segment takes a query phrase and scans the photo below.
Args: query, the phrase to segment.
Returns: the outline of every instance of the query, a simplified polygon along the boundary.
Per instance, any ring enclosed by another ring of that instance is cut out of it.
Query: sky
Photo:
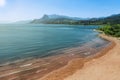
[[[29,20],[33,19],[40,18],[45,14],[53,14],[64,15],[74,17],[86,18],[99,17],[103,17],[108,16],[114,14],[119,14],[120,12],[120,0],[0,0],[0,22],[5,21],[14,21],[25,20]]]

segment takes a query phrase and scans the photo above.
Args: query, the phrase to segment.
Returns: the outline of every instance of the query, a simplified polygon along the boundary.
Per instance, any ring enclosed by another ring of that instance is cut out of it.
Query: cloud
[[[1,7],[5,6],[6,2],[6,0],[0,0],[0,7]]]

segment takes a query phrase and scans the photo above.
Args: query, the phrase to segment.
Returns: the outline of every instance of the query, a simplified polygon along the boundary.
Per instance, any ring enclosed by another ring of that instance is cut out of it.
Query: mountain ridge
[[[120,14],[115,14],[110,16],[97,18],[84,18],[72,17],[60,15],[53,14],[55,15],[49,15],[45,14],[42,18],[39,19],[35,19],[29,23],[42,24],[75,24],[90,25],[94,25],[109,24],[115,24],[113,23],[117,24],[120,24]]]
[[[49,15],[45,14],[42,18],[38,19],[34,19],[31,23],[39,23],[48,24],[55,23],[56,24],[57,23],[62,24],[71,22],[75,22],[81,20],[88,20],[88,18],[84,18],[72,17],[61,15],[55,15],[57,14]]]

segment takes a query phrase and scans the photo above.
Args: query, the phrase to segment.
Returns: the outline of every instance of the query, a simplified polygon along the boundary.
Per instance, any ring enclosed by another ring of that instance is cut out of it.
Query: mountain
[[[61,15],[55,15],[57,14],[50,15],[46,15],[46,14],[42,17],[48,16],[49,19],[55,19],[64,18],[68,19],[66,18],[70,19],[77,20],[84,20],[88,18],[84,18],[72,17]]]
[[[36,19],[31,22],[32,23],[37,23],[50,24],[65,24],[74,23],[80,20],[87,20],[87,18],[83,19],[85,18],[72,17],[65,16],[61,15],[57,15],[55,14],[53,15],[45,15],[40,19]]]
[[[105,17],[105,22],[107,22],[111,24],[120,24],[120,14],[116,14],[111,16],[110,16],[106,18]]]
[[[40,19],[36,19],[32,21],[31,22],[31,23],[35,23],[50,24],[76,24],[80,25],[78,24],[83,25],[94,25],[109,24],[120,24],[120,14],[116,14],[114,15],[108,16],[108,17],[94,18],[84,18],[86,19],[82,18],[72,17],[57,15],[45,15]]]
[[[79,24],[88,25],[98,25],[111,24],[120,24],[120,14],[114,14],[116,15],[112,15],[107,17],[96,18],[92,18],[88,20],[81,20],[77,23]]]

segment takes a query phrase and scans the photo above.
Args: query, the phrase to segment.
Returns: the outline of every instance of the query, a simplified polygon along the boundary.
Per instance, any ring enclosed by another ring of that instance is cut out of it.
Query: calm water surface
[[[98,33],[93,31],[93,29],[97,28],[99,26],[79,26],[71,25],[73,26],[67,25],[51,25],[33,24],[1,24],[0,27],[0,63],[5,62],[22,59],[28,58],[39,57],[44,57],[48,55],[53,55],[53,53],[50,53],[50,51],[63,49],[72,47],[76,46],[80,46],[91,41],[97,40],[98,41],[102,44],[104,44],[106,41],[98,37]],[[96,45],[98,45],[97,43]]]

